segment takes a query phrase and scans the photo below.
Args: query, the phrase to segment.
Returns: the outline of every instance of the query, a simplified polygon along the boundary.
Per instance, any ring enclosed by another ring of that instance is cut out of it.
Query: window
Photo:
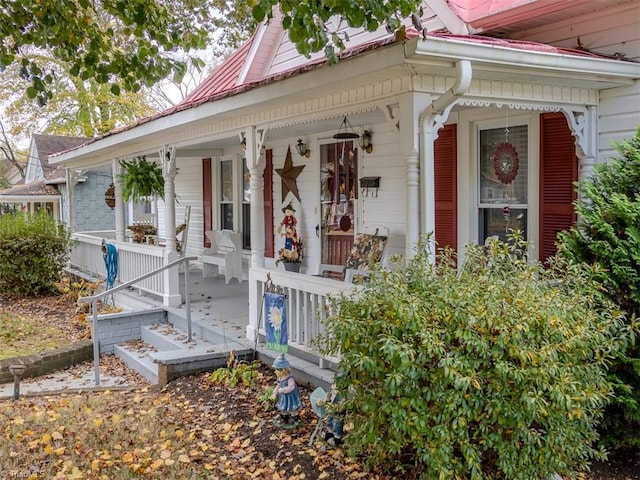
[[[242,209],[241,213],[242,215],[242,236],[243,248],[248,249],[251,247],[251,240],[250,236],[251,230],[251,220],[250,213],[251,209],[250,184],[250,174],[245,157],[242,161],[243,171],[243,175],[242,184],[243,188]]]
[[[510,230],[519,229],[526,240],[527,236],[527,227],[529,203],[528,180],[528,125],[510,126],[507,132],[502,128],[480,130],[479,138],[479,183],[478,188],[479,242],[483,243],[487,238],[496,236],[503,241],[507,241]]]
[[[233,175],[233,165],[232,160],[222,160],[220,163],[219,188],[220,228],[225,229],[234,230],[234,225],[233,218],[234,214],[233,207],[234,188]]]
[[[220,159],[218,166],[218,188],[219,228],[232,230],[240,232],[242,237],[243,248],[250,249],[250,232],[251,228],[250,219],[251,202],[250,193],[250,173],[246,163],[246,159],[242,157],[226,158]]]

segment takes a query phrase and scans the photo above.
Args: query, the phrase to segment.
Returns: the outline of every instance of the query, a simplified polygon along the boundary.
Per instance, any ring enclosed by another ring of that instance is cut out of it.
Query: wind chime
[[[508,111],[505,114],[505,141],[499,144],[495,151],[492,159],[494,171],[498,179],[505,187],[505,191],[508,191],[508,186],[512,184],[518,174],[519,166],[519,158],[516,148],[509,142]],[[505,230],[508,230],[510,219],[510,206],[503,206],[503,214],[506,225]],[[512,197],[509,194],[508,198]]]

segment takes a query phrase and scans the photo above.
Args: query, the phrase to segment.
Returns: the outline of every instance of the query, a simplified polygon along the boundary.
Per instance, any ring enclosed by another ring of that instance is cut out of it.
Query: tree
[[[25,172],[26,158],[22,161],[20,160],[20,156],[27,157],[16,150],[14,142],[9,136],[2,121],[0,121],[0,152],[18,171],[21,178],[24,178]],[[1,171],[0,174],[0,181],[4,180],[0,188],[7,188],[9,185],[5,177],[8,172]]]
[[[55,58],[69,65],[69,75],[85,80],[90,78],[101,84],[109,84],[110,91],[117,95],[123,89],[135,92],[173,73],[179,79],[185,70],[184,62],[175,60],[170,54],[179,50],[188,51],[205,48],[211,24],[211,1],[205,0],[21,0],[0,3],[0,70],[19,62],[21,77],[29,81],[28,96],[43,104],[52,98],[53,94],[49,87],[54,83],[56,72],[51,70],[37,57],[28,57],[23,55],[25,49],[41,49],[51,52]],[[114,44],[114,39],[121,40]]]
[[[401,21],[419,9],[420,0],[336,0],[321,2],[290,2],[286,0],[249,0],[254,17],[260,21],[273,19],[274,8],[278,6],[283,15],[282,21],[284,29],[289,31],[289,37],[300,53],[307,56],[324,48],[327,57],[331,63],[337,61],[336,48],[343,49],[349,36],[337,30],[345,23],[351,27],[362,27],[372,32],[383,26],[387,26],[389,30],[397,32],[403,29]],[[340,20],[337,28],[333,27],[329,20],[335,16]]]
[[[53,80],[47,87],[52,96],[45,105],[37,105],[25,93],[29,85],[28,81],[19,77],[19,64],[14,64],[6,68],[0,75],[0,100],[5,111],[5,117],[13,135],[26,141],[34,131],[50,134],[93,137],[151,114],[157,109],[152,103],[146,87],[138,92],[123,91],[117,96],[113,95],[108,84],[101,83],[92,78],[84,80],[77,76],[69,76],[70,65],[50,56],[35,54],[25,54],[25,58],[38,62],[49,71],[54,73]]]
[[[560,234],[560,251],[571,260],[601,267],[600,280],[611,298],[629,313],[630,318],[640,317],[640,127],[633,138],[613,145],[621,156],[608,163],[596,165],[592,176],[578,183],[579,200],[575,205],[579,217],[576,227]],[[610,406],[603,423],[606,443],[613,445],[633,445],[640,448],[640,342],[619,356],[609,375],[617,384],[617,401]]]

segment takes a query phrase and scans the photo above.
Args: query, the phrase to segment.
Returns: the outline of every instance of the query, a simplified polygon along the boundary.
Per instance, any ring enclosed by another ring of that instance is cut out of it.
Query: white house
[[[167,199],[177,195],[180,202],[160,202],[158,210],[159,236],[166,236],[166,246],[158,256],[158,266],[176,257],[173,230],[187,204],[192,208],[187,254],[202,255],[207,230],[232,229],[241,232],[249,271],[251,306],[255,315],[266,272],[275,269],[274,257],[282,241],[277,232],[282,207],[292,201],[305,247],[302,273],[289,276],[316,274],[318,264],[345,260],[339,246],[350,246],[356,233],[381,224],[393,234],[404,238],[407,256],[423,233],[434,232],[437,244],[451,246],[464,256],[464,245],[519,227],[534,246],[533,256],[541,260],[554,252],[555,233],[573,224],[574,181],[589,174],[594,164],[607,161],[614,153],[610,142],[631,137],[640,123],[640,0],[551,2],[547,0],[487,2],[476,0],[424,0],[421,33],[407,20],[407,38],[397,39],[382,28],[374,33],[349,29],[350,43],[338,63],[329,66],[321,54],[307,59],[297,53],[277,20],[259,27],[254,36],[178,106],[101,137],[51,160],[73,169],[109,164],[118,172],[118,160],[144,155],[163,163]],[[116,241],[125,246],[125,211],[116,182]],[[168,279],[158,288],[168,304],[179,302],[174,280]],[[309,276],[303,283],[318,292],[333,281]],[[294,173],[282,172],[289,148]],[[364,136],[370,137],[371,149],[359,145]],[[253,338],[257,325],[247,327],[247,338]],[[100,240],[87,237],[81,241],[96,246]],[[366,184],[379,187],[360,188],[363,177]],[[298,154],[298,142],[307,145]]]

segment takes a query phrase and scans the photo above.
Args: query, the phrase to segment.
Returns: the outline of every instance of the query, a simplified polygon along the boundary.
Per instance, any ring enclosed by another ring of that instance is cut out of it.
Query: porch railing
[[[263,298],[269,278],[273,285],[280,287],[287,296],[287,305],[289,345],[303,351],[309,352],[318,358],[319,367],[324,369],[327,360],[334,362],[338,359],[322,355],[314,341],[325,332],[324,321],[327,317],[329,304],[327,296],[350,292],[355,287],[351,284],[330,279],[278,270],[252,267],[250,273],[250,304],[256,306],[250,314],[250,329],[255,334],[266,336],[264,321],[265,316]]]
[[[95,232],[75,233],[71,236],[76,242],[70,254],[70,266],[81,271],[97,276],[104,277],[106,273],[103,255],[101,248],[103,238],[118,248],[119,269],[118,278],[121,283],[125,283],[149,272],[157,270],[168,263],[167,253],[163,247],[129,242],[116,242],[114,231],[97,231]],[[161,296],[167,292],[165,284],[166,276],[160,275],[153,275],[138,283],[136,287],[145,292],[156,295]]]

